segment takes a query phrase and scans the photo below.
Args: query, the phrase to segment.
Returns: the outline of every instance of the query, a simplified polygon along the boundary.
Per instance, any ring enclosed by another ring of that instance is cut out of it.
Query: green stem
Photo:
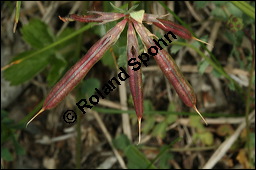
[[[76,107],[77,118],[76,131],[77,134],[76,139],[76,153],[75,157],[76,161],[76,169],[81,169],[81,155],[82,151],[81,144],[81,116],[83,116],[80,110]],[[75,51],[75,55],[73,56],[78,57],[80,56],[80,53],[82,48],[83,40],[83,36],[84,38],[83,34],[80,34],[78,38],[77,39],[77,47]],[[80,100],[80,99],[82,96],[80,92],[77,96],[76,94],[78,100]]]
[[[21,59],[21,60],[25,60],[35,56],[54,47],[65,42],[66,41],[80,34],[89,29],[95,25],[95,23],[90,23],[80,29],[57,41],[39,50],[38,50],[35,52]],[[19,60],[19,58],[15,58],[15,62],[17,60]]]
[[[44,101],[42,101],[38,104],[37,105],[31,112],[18,122],[16,127],[21,127],[25,128],[26,126],[26,124],[38,111],[39,110],[42,108],[43,104]]]

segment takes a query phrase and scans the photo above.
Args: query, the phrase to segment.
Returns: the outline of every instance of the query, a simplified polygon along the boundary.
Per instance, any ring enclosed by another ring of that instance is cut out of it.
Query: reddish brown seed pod
[[[125,14],[119,13],[104,12],[94,11],[90,11],[87,13],[92,13],[92,15],[83,15],[71,14],[66,17],[58,17],[64,22],[72,21],[87,22],[99,22],[103,24],[109,22],[117,20],[125,16]]]
[[[167,32],[170,31],[182,38],[184,39],[188,39],[188,40],[192,39],[192,35],[191,35],[190,31],[189,31],[184,27],[173,22],[167,20],[161,19],[156,19],[160,22],[154,22],[153,24]]]
[[[135,109],[138,120],[139,138],[139,142],[137,143],[140,143],[141,135],[141,121],[143,114],[143,93],[142,74],[140,69],[136,70],[133,70],[133,67],[128,65],[127,69],[130,76],[129,81],[130,88],[133,99]],[[137,37],[131,22],[129,22],[129,24],[127,34],[127,51],[128,61],[132,60],[139,61],[138,55],[139,57],[139,47]]]
[[[153,22],[153,24],[165,31],[167,32],[170,31],[182,38],[184,39],[188,39],[189,40],[193,39],[206,44],[210,45],[210,44],[201,40],[196,38],[197,37],[192,36],[191,32],[184,27],[180,25],[175,23],[168,20],[160,19],[157,18],[157,22]]]
[[[197,111],[196,104],[196,96],[191,86],[184,77],[180,70],[173,59],[172,58],[164,49],[161,50],[154,42],[150,36],[151,33],[141,24],[135,21],[133,21],[133,23],[137,32],[141,38],[141,39],[146,47],[149,48],[154,45],[156,46],[158,50],[154,53],[158,53],[157,54],[153,56],[159,66],[164,74],[172,85],[182,101],[189,107],[193,108],[200,116],[204,121],[207,125],[207,123],[198,110]]]
[[[103,54],[116,42],[124,28],[126,24],[127,20],[128,19],[125,19],[120,22],[113,28],[107,32],[105,36],[103,37],[92,46],[88,51],[85,56],[80,59],[63,77],[53,88],[50,92],[46,98],[42,108],[27,124],[27,125],[36,117],[41,113],[46,110],[47,110],[51,109],[57,106],[73,89],[85,76],[96,62],[102,58]]]

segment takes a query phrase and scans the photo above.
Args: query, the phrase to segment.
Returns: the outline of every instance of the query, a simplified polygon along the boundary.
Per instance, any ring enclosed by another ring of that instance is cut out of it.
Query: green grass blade
[[[15,18],[14,21],[13,33],[15,33],[17,25],[19,20],[20,12],[21,1],[17,1],[16,4]]]

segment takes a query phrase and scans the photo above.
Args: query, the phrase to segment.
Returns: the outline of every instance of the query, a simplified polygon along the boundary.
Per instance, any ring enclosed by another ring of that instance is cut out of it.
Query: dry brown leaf
[[[241,165],[246,169],[249,169],[250,167],[249,160],[247,159],[247,155],[244,149],[240,149],[240,150],[236,158],[236,160],[238,160]]]

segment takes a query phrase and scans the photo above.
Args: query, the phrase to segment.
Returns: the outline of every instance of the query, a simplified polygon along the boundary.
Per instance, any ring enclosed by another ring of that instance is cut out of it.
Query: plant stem
[[[76,139],[76,153],[75,157],[76,161],[76,169],[81,169],[81,154],[82,150],[81,145],[81,116],[84,116],[80,113],[82,112],[76,107],[77,118],[76,131],[77,134]],[[80,54],[82,46],[83,36],[84,38],[83,34],[80,34],[78,38],[77,39],[77,49],[75,51],[75,55],[73,56],[78,57],[80,56]],[[80,100],[81,96],[82,95],[77,95]],[[77,25],[79,26],[82,24]]]
[[[40,54],[41,53],[50,49],[70,39],[80,34],[89,29],[95,25],[95,23],[90,23],[80,29],[57,41],[43,48],[38,50],[31,54],[27,56],[22,58],[23,59],[16,59],[15,57],[15,61],[14,61],[11,63],[7,65],[2,68],[1,67],[1,71],[5,70],[6,69],[12,65],[18,60],[21,62],[22,61],[30,58]]]

